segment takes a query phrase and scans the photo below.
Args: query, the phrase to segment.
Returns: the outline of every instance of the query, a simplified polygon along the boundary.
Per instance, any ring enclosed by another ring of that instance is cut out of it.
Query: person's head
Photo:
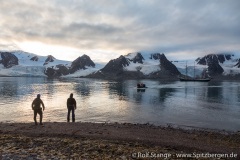
[[[70,96],[70,98],[73,98],[73,93],[71,93]]]
[[[39,98],[40,100],[41,95],[39,94],[37,94],[37,98]]]

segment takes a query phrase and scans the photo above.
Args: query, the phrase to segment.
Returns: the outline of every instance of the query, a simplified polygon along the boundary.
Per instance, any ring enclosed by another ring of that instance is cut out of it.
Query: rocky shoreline
[[[193,157],[189,159],[196,159],[198,154],[200,159],[216,159],[220,157],[205,158],[200,156],[200,154],[216,154],[220,156],[224,154],[239,156],[234,158],[239,160],[240,152],[240,133],[238,132],[233,133],[225,132],[189,129],[190,130],[167,127],[155,126],[147,124],[146,125],[138,124],[131,124],[127,123],[123,124],[113,123],[86,123],[78,122],[74,123],[54,122],[44,123],[44,126],[36,126],[32,123],[0,123],[0,151],[1,159],[140,159],[144,158],[173,159],[188,159],[190,158],[178,158],[179,154],[191,154]]]

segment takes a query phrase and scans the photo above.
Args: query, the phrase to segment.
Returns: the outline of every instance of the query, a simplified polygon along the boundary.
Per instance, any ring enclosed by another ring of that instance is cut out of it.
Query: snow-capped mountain
[[[61,60],[59,60],[55,58],[51,55],[45,56],[41,56],[31,53],[21,51],[18,51],[14,52],[9,52],[15,55],[18,59],[19,61],[19,65],[28,66],[43,66],[47,67],[54,66],[60,64],[64,64],[68,65],[72,62]]]
[[[186,65],[187,67],[187,75],[193,77],[195,73],[195,76],[199,76],[201,77],[204,72],[208,73],[211,76],[223,75],[224,76],[233,76],[239,74],[240,74],[240,57],[237,56],[233,54],[227,54],[222,53],[220,54],[209,54],[205,56],[197,58],[196,60],[188,61],[173,61],[172,63],[177,66],[178,70],[182,73],[180,74],[186,74]]]
[[[81,77],[86,76],[92,73],[97,71],[99,68],[95,68],[96,65],[95,64],[88,55],[84,55],[80,57],[79,57],[75,60],[69,65],[65,65],[61,64],[57,65],[54,67],[47,67],[45,71],[43,72],[49,77],[70,77],[74,78],[77,77]],[[97,66],[99,67],[99,65]]]
[[[218,74],[229,75],[233,75],[240,74],[240,68],[239,63],[240,57],[237,56],[233,54],[229,54],[228,53],[224,54],[209,54],[203,57],[199,58],[196,60],[198,64],[203,65],[207,65],[208,67],[208,71],[213,74],[220,73]]]
[[[160,64],[159,59],[154,59],[149,56],[144,58],[141,53],[137,52],[139,53],[130,53],[125,56],[124,57],[129,60],[129,65],[125,66],[124,69],[126,71],[139,71],[143,73],[144,75],[148,75],[150,74],[161,70],[160,68]]]
[[[91,73],[97,71],[92,69],[94,66],[89,65],[84,62],[79,61],[79,59],[74,60],[76,61],[71,62],[69,61],[59,60],[50,55],[48,56],[41,56],[31,53],[29,53],[21,51],[17,51],[7,52],[1,51],[0,54],[0,76],[24,76],[45,77],[58,77],[64,75],[68,76],[67,75],[71,73],[71,77],[75,77],[83,75],[87,75]],[[87,70],[87,67],[91,69],[87,72],[82,70]],[[86,55],[82,57],[88,58],[91,59]],[[57,75],[54,73],[58,73]]]
[[[174,65],[168,60],[167,59],[164,54],[157,53],[153,54],[150,54],[145,57],[140,53],[130,53],[124,56],[121,55],[119,58],[111,60],[106,64],[106,66],[97,72],[89,76],[89,77],[100,78],[114,78],[119,79],[119,78],[123,79],[134,78],[164,78],[169,77],[176,78],[180,73]]]
[[[94,63],[89,56],[85,55],[79,57],[72,62],[69,61],[59,60],[52,56],[41,56],[31,53],[20,51],[14,51],[10,52],[0,51],[0,76],[30,76],[53,77],[81,77],[100,78],[119,79],[154,78],[162,79],[167,78],[171,78],[176,79],[179,74],[186,74],[191,77],[196,76],[200,77],[206,73],[211,76],[231,76],[240,75],[240,57],[238,57],[233,54],[209,54],[191,61],[169,61],[164,54],[156,53],[142,54],[138,52],[136,53],[130,53],[126,55],[122,55],[118,58],[110,60],[105,66]],[[186,70],[186,65],[187,67],[187,73]]]
[[[149,75],[160,72],[161,71],[168,71],[173,74],[177,75],[181,74],[180,73],[177,69],[166,57],[162,52],[162,54],[158,53],[149,54],[144,58],[141,53],[129,53],[129,54],[125,56],[131,63],[126,67],[124,69],[128,71],[139,71],[143,73],[145,75]]]
[[[11,52],[0,52],[1,61],[0,62],[0,76],[38,76],[42,77],[46,76],[44,73],[45,68],[51,66],[53,66],[59,64],[67,64],[71,63],[67,61],[58,60],[51,56],[39,56],[34,54],[21,51],[13,51]]]

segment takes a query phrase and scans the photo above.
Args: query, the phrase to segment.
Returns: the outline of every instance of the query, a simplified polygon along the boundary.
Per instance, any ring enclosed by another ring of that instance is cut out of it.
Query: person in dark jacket
[[[41,115],[40,116],[40,125],[43,125],[42,120],[43,116],[43,112],[45,109],[44,103],[43,102],[40,98],[40,93],[39,95],[38,93],[37,98],[34,99],[32,103],[32,109],[34,112],[34,121],[36,126],[38,124],[36,118],[37,114]],[[41,108],[41,104],[42,106],[44,108]]]
[[[76,106],[76,101],[73,97],[73,93],[71,93],[69,98],[67,100],[67,104],[68,112],[67,119],[68,123],[70,120],[70,112],[72,112],[72,122],[75,122],[75,113],[74,112],[77,107]]]

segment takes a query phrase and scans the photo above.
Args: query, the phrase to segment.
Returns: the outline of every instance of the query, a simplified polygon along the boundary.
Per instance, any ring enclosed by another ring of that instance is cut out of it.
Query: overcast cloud
[[[6,50],[11,49],[22,49],[20,44],[24,42],[39,42],[45,44],[56,46],[63,46],[77,49],[72,53],[67,54],[88,54],[95,56],[99,61],[104,60],[98,57],[108,58],[107,61],[120,55],[138,51],[143,52],[157,52],[164,53],[173,59],[178,59],[187,55],[194,58],[212,52],[231,52],[240,53],[240,0],[147,0],[47,0],[0,0],[0,49]],[[59,56],[52,51],[52,55]],[[79,49],[79,53],[75,52]]]

